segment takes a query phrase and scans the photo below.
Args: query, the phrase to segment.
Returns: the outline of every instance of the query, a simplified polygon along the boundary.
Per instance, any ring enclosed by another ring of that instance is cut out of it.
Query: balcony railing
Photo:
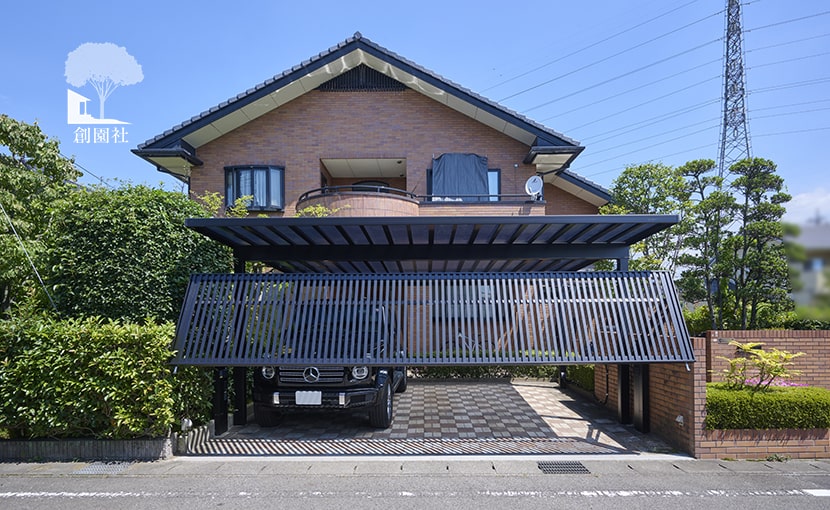
[[[445,196],[447,195],[418,195],[412,192],[390,187],[359,184],[354,185],[327,186],[308,191],[299,196],[298,204],[317,197],[340,193],[370,193],[389,194],[425,203],[458,202],[472,202],[476,203],[487,202],[537,202],[542,200],[536,200],[525,194],[504,194],[494,195],[468,194]]]
[[[418,200],[418,196],[411,192],[390,187],[369,185],[359,184],[355,185],[327,186],[305,192],[298,198],[298,204],[307,200],[318,197],[338,193],[377,193],[390,194],[415,200]]]

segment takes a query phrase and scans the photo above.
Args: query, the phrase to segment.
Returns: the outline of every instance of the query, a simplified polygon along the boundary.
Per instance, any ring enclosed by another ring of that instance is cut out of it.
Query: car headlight
[[[366,366],[354,366],[351,371],[353,378],[358,380],[362,380],[367,378],[369,374],[369,368]]]
[[[274,378],[276,374],[276,370],[274,367],[270,366],[265,366],[267,367],[262,367],[261,372],[262,377],[266,379],[270,380]]]

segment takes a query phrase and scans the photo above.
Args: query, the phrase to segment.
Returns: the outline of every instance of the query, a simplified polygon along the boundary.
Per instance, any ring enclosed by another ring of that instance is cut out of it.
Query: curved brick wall
[[[298,211],[310,206],[321,205],[332,211],[331,216],[342,217],[363,217],[418,216],[419,212],[418,202],[409,198],[388,194],[373,192],[364,193],[358,192],[344,192],[321,195],[317,195],[298,203],[297,207]]]

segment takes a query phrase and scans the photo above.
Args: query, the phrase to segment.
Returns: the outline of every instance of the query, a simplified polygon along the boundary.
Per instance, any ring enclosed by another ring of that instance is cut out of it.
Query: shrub
[[[55,208],[55,221],[46,241],[48,248],[46,280],[51,287],[54,300],[61,314],[74,317],[97,316],[114,319],[175,321],[178,317],[186,286],[192,272],[229,272],[231,267],[231,251],[204,236],[185,227],[184,220],[191,217],[203,217],[209,214],[204,207],[189,199],[183,194],[140,186],[125,186],[114,190],[99,188],[78,191]]]
[[[748,388],[738,390],[729,388],[725,383],[709,383],[707,387],[705,427],[709,429],[805,429],[830,427],[830,390],[812,387],[772,387],[763,391],[754,391]]]
[[[594,365],[569,365],[567,368],[566,376],[568,380],[580,388],[593,392],[595,388],[594,377]]]
[[[182,371],[174,378],[169,362],[173,354],[169,348],[174,329],[172,324],[137,324],[92,318],[61,320],[43,316],[28,318],[16,318],[0,322],[0,429],[5,429],[11,438],[50,438],[85,437],[117,439],[164,436],[183,416],[198,421],[209,410],[210,398],[203,393],[210,388],[201,372],[194,370]]]
[[[553,379],[558,377],[557,366],[521,365],[523,366],[442,366],[408,367],[414,377],[423,378],[462,379],[479,379],[498,378],[521,377]]]

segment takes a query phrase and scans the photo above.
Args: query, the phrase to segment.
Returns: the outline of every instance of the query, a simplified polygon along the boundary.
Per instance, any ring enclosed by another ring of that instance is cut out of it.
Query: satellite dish
[[[526,181],[525,188],[526,193],[534,198],[534,200],[538,199],[541,194],[543,186],[543,179],[538,175],[533,175]]]

